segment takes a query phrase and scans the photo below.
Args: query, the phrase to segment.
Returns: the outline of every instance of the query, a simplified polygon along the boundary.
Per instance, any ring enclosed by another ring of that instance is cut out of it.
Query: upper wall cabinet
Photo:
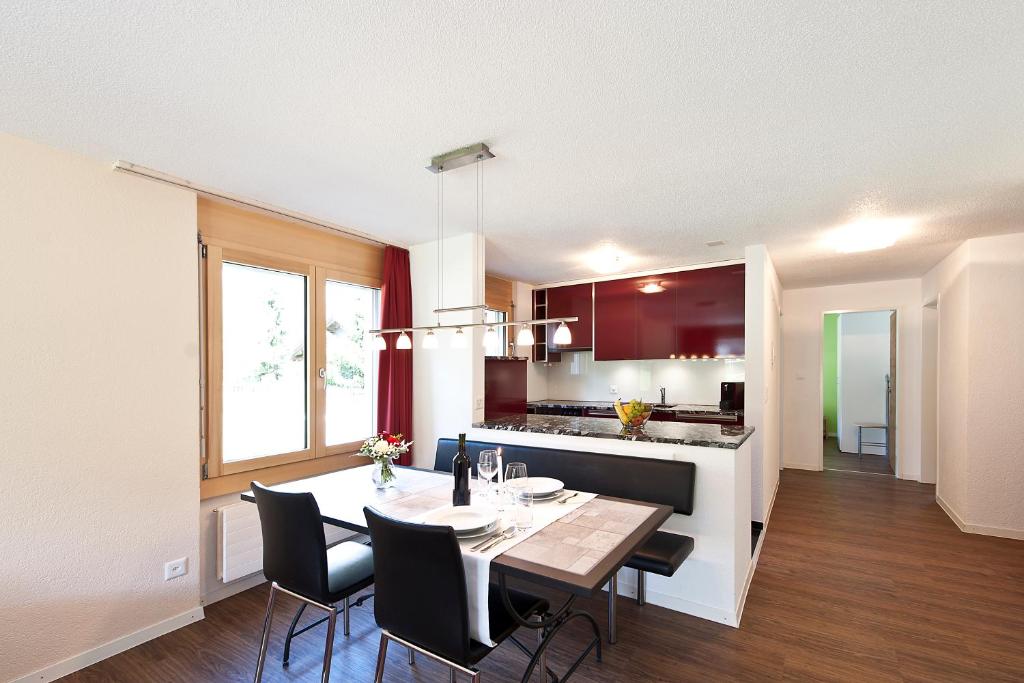
[[[599,361],[610,360],[628,360],[637,358],[637,304],[638,292],[635,282],[631,279],[595,282],[594,287],[594,359]],[[669,329],[670,340],[673,332]]]
[[[547,324],[547,342],[549,351],[576,350],[587,350],[593,348],[593,283],[578,284],[546,289],[547,303],[547,317],[552,318],[561,317],[578,316],[580,321],[568,324],[572,337],[572,343],[566,347],[553,344],[553,336],[558,324]]]
[[[634,288],[637,292],[637,359],[664,359],[673,357],[678,353],[677,336],[677,301],[679,288],[678,273],[667,273],[633,279]]]
[[[744,352],[744,309],[745,269],[743,264],[600,282],[594,284],[594,360],[663,359],[689,357],[743,356]]]
[[[690,270],[677,273],[675,352],[678,357],[696,358],[723,356],[744,356],[744,319],[745,265],[740,265]]]

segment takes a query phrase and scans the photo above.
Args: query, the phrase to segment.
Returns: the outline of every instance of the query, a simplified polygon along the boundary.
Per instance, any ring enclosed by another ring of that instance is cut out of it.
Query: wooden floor
[[[684,681],[1024,681],[1024,542],[962,534],[934,502],[934,487],[858,473],[783,471],[781,485],[739,630],[651,606],[640,608],[625,598],[619,601],[619,644],[607,648],[603,664],[589,660],[572,680],[582,683]],[[260,587],[207,607],[206,619],[67,677],[66,681],[202,682],[251,680],[267,590]],[[368,609],[355,610],[351,638],[338,637],[334,651],[333,681],[371,681],[379,635]],[[320,663],[322,630],[314,630],[297,640],[290,667],[283,670],[278,659],[269,659],[266,681],[316,681]],[[421,657],[411,669],[401,649],[392,645],[385,681],[447,681],[445,670]],[[484,681],[517,681],[526,659],[510,645],[503,645],[483,663]],[[554,647],[553,665],[563,666],[568,653],[582,640],[582,632],[572,632]],[[271,657],[279,659],[287,618],[282,610],[271,643]],[[605,605],[600,599],[585,604],[603,624]]]
[[[827,470],[837,470],[859,472],[894,476],[888,465],[887,457],[880,455],[866,454],[861,457],[856,454],[843,453],[839,449],[836,437],[829,437],[825,439],[823,450],[823,467]]]

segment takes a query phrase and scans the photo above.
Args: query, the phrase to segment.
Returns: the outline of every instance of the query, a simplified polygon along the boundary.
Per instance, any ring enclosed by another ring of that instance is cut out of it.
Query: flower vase
[[[378,490],[384,490],[396,485],[396,473],[391,461],[387,459],[375,462],[371,474],[372,480]]]

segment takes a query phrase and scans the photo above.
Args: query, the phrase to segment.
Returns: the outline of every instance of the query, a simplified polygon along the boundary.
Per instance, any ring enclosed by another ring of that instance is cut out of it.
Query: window
[[[380,290],[327,279],[325,286],[326,333],[325,398],[325,423],[326,445],[331,446],[362,441],[376,430],[376,419],[378,354],[369,344],[367,331],[378,327]]]
[[[485,356],[504,356],[508,354],[507,335],[507,328],[503,326],[495,328],[497,335],[489,335],[485,336]],[[485,309],[484,314],[484,322],[491,323],[504,323],[507,319],[507,315],[505,311],[489,309]]]
[[[222,454],[224,463],[283,453],[302,451],[309,447],[307,304],[308,281],[303,275],[225,261],[222,266]]]
[[[382,247],[204,199],[198,202],[199,227],[204,248],[202,288],[204,347],[203,496],[246,489],[253,478],[271,482],[363,464],[349,456],[376,430],[378,354],[373,350],[366,332],[378,326],[383,256]]]

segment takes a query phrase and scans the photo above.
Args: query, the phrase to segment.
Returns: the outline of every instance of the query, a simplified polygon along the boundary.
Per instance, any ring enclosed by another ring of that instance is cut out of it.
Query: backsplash
[[[706,361],[655,360],[639,361],[594,361],[592,351],[578,352],[563,352],[559,363],[553,363],[546,368],[547,399],[593,400],[610,401],[620,397],[624,399],[639,398],[654,402],[659,401],[659,387],[666,387],[668,403],[692,403],[717,405],[720,399],[720,383],[724,381],[744,381],[745,361],[710,360]],[[613,395],[608,388],[613,385],[619,390]]]

